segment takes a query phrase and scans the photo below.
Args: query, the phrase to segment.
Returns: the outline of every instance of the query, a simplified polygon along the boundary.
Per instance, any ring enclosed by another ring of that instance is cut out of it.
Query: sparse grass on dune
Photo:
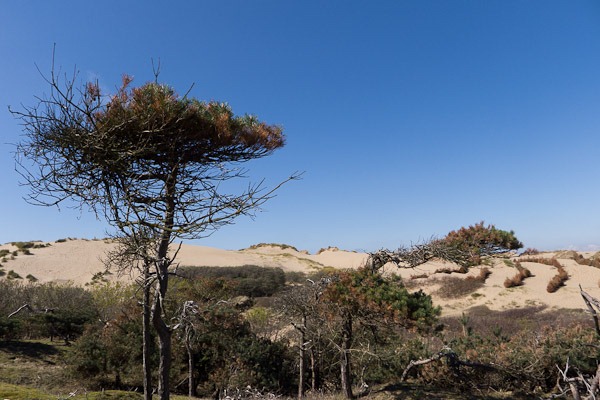
[[[285,244],[273,243],[257,243],[259,244],[252,245],[247,248],[241,250],[254,250],[259,249],[265,247],[277,247],[283,250],[288,249],[298,252],[299,251],[296,247],[289,245]]]

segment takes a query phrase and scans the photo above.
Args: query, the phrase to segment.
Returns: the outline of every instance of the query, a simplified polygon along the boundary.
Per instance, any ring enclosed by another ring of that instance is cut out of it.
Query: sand
[[[569,279],[556,293],[548,293],[546,289],[548,282],[557,272],[556,267],[524,261],[523,266],[529,269],[533,276],[525,280],[522,286],[511,288],[504,288],[504,280],[515,275],[518,270],[501,259],[496,259],[488,267],[492,272],[482,288],[459,299],[445,299],[435,293],[440,288],[439,279],[445,279],[450,276],[463,279],[468,275],[478,275],[480,267],[471,268],[468,274],[447,274],[434,272],[443,268],[458,268],[452,264],[439,261],[433,261],[414,269],[400,269],[390,265],[386,266],[386,272],[400,274],[406,282],[411,281],[411,287],[421,288],[432,295],[435,304],[442,306],[444,316],[459,314],[472,307],[485,306],[493,310],[501,310],[531,306],[544,306],[548,309],[586,309],[578,290],[580,286],[594,297],[600,298],[600,269],[578,264],[572,259],[568,253],[542,253],[542,257],[549,258],[557,256],[569,275]],[[47,243],[48,247],[31,249],[31,255],[26,255],[21,252],[12,257],[17,248],[10,244],[0,245],[0,250],[6,249],[11,252],[1,262],[5,280],[10,270],[23,278],[23,282],[28,282],[27,276],[31,275],[41,282],[71,282],[76,285],[90,284],[95,274],[104,273],[103,255],[113,246],[106,240],[80,240]],[[224,266],[257,265],[267,267],[279,267],[286,271],[312,272],[324,268],[357,268],[365,264],[368,254],[328,248],[314,255],[288,246],[267,245],[236,251],[184,244],[178,254],[177,263],[182,266]],[[104,275],[106,279],[132,281],[137,275],[137,271],[129,275]],[[429,278],[410,279],[417,275],[427,275]],[[584,253],[587,258],[592,255]]]

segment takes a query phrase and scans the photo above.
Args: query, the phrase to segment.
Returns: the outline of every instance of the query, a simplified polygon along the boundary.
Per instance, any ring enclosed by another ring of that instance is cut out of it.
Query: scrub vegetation
[[[542,398],[566,392],[564,365],[584,377],[594,377],[600,349],[589,315],[581,311],[551,311],[539,306],[493,311],[481,305],[455,317],[440,317],[440,308],[410,280],[405,284],[397,275],[381,274],[376,261],[356,270],[328,269],[311,273],[286,274],[280,269],[251,266],[180,268],[180,277],[171,277],[171,296],[165,304],[165,317],[174,322],[173,351],[170,373],[173,384],[171,394],[206,398],[311,397],[326,398],[340,392],[346,398],[369,395],[384,398],[492,399],[497,398]],[[0,393],[6,398],[140,398],[143,390],[142,355],[141,296],[139,286],[99,281],[85,288],[6,279],[0,281],[4,300],[0,305]],[[493,272],[493,267],[479,267],[479,273],[465,278],[434,278],[439,285],[440,297],[452,299],[472,296]],[[152,334],[149,365],[155,372],[158,362],[156,334]],[[527,275],[526,269],[518,262],[511,262],[519,274]],[[407,256],[406,249],[384,254]],[[561,263],[551,260],[545,262],[555,267]],[[384,257],[382,253],[372,253],[371,258]],[[422,246],[410,251],[422,251]]]

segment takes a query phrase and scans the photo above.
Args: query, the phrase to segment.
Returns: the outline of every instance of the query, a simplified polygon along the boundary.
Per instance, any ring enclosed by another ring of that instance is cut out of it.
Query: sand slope
[[[303,271],[308,272],[327,267],[340,268],[358,268],[366,262],[367,254],[330,249],[313,255],[289,247],[268,245],[238,251],[224,250],[209,247],[183,244],[177,256],[177,263],[182,266],[229,266],[256,265],[266,267],[279,267],[286,271]],[[12,270],[24,278],[30,274],[41,282],[58,281],[71,281],[76,284],[83,285],[91,281],[94,274],[106,271],[102,261],[107,251],[114,247],[110,242],[101,240],[68,240],[64,242],[40,243],[48,247],[30,249],[32,255],[26,255],[19,251],[14,260],[11,255],[5,256],[6,261],[1,262],[5,272]],[[10,244],[0,245],[0,250],[6,249],[13,253],[18,248]],[[118,279],[129,279],[127,275]]]
[[[534,275],[524,281],[524,285],[506,289],[503,282],[516,274],[517,270],[500,259],[488,267],[492,272],[483,287],[474,292],[457,299],[446,299],[438,293],[440,279],[455,278],[463,279],[468,275],[478,275],[480,267],[474,267],[466,274],[447,274],[434,271],[444,268],[457,268],[452,264],[439,261],[434,261],[414,269],[401,269],[386,265],[386,272],[399,273],[413,288],[421,288],[432,295],[435,303],[442,306],[444,314],[458,314],[475,306],[485,306],[494,310],[541,305],[553,308],[585,309],[579,291],[579,285],[593,296],[600,298],[600,269],[577,264],[568,253],[543,253],[544,258],[557,257],[571,277],[556,293],[548,293],[546,289],[548,282],[557,272],[556,267],[524,261],[523,266],[529,269]],[[249,264],[267,267],[279,267],[286,271],[298,271],[309,272],[328,267],[339,268],[357,268],[364,264],[367,258],[366,254],[329,248],[314,254],[297,250],[291,246],[263,245],[238,251],[224,250],[208,247],[183,244],[176,260],[181,266],[237,266]],[[12,270],[27,281],[26,276],[30,274],[41,282],[61,282],[70,281],[78,285],[83,285],[91,281],[94,274],[102,273],[105,269],[101,259],[112,246],[109,242],[101,240],[68,240],[64,242],[48,243],[48,247],[31,249],[32,256],[19,253],[12,257],[17,248],[9,244],[1,245],[0,250],[6,249],[11,252],[1,262],[5,275]],[[136,278],[136,272],[126,276],[108,275],[109,279],[131,280]],[[417,275],[427,275],[428,278],[410,279]]]

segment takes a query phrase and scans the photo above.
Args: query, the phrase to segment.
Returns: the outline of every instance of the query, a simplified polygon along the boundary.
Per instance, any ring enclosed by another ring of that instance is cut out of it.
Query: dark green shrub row
[[[243,265],[245,266],[227,267],[184,267],[180,269],[182,276],[189,278],[207,278],[229,280],[233,281],[235,285],[234,292],[238,295],[243,295],[251,297],[256,297],[271,296],[279,290],[284,287],[286,280],[285,274],[281,268],[268,268],[251,265]]]

